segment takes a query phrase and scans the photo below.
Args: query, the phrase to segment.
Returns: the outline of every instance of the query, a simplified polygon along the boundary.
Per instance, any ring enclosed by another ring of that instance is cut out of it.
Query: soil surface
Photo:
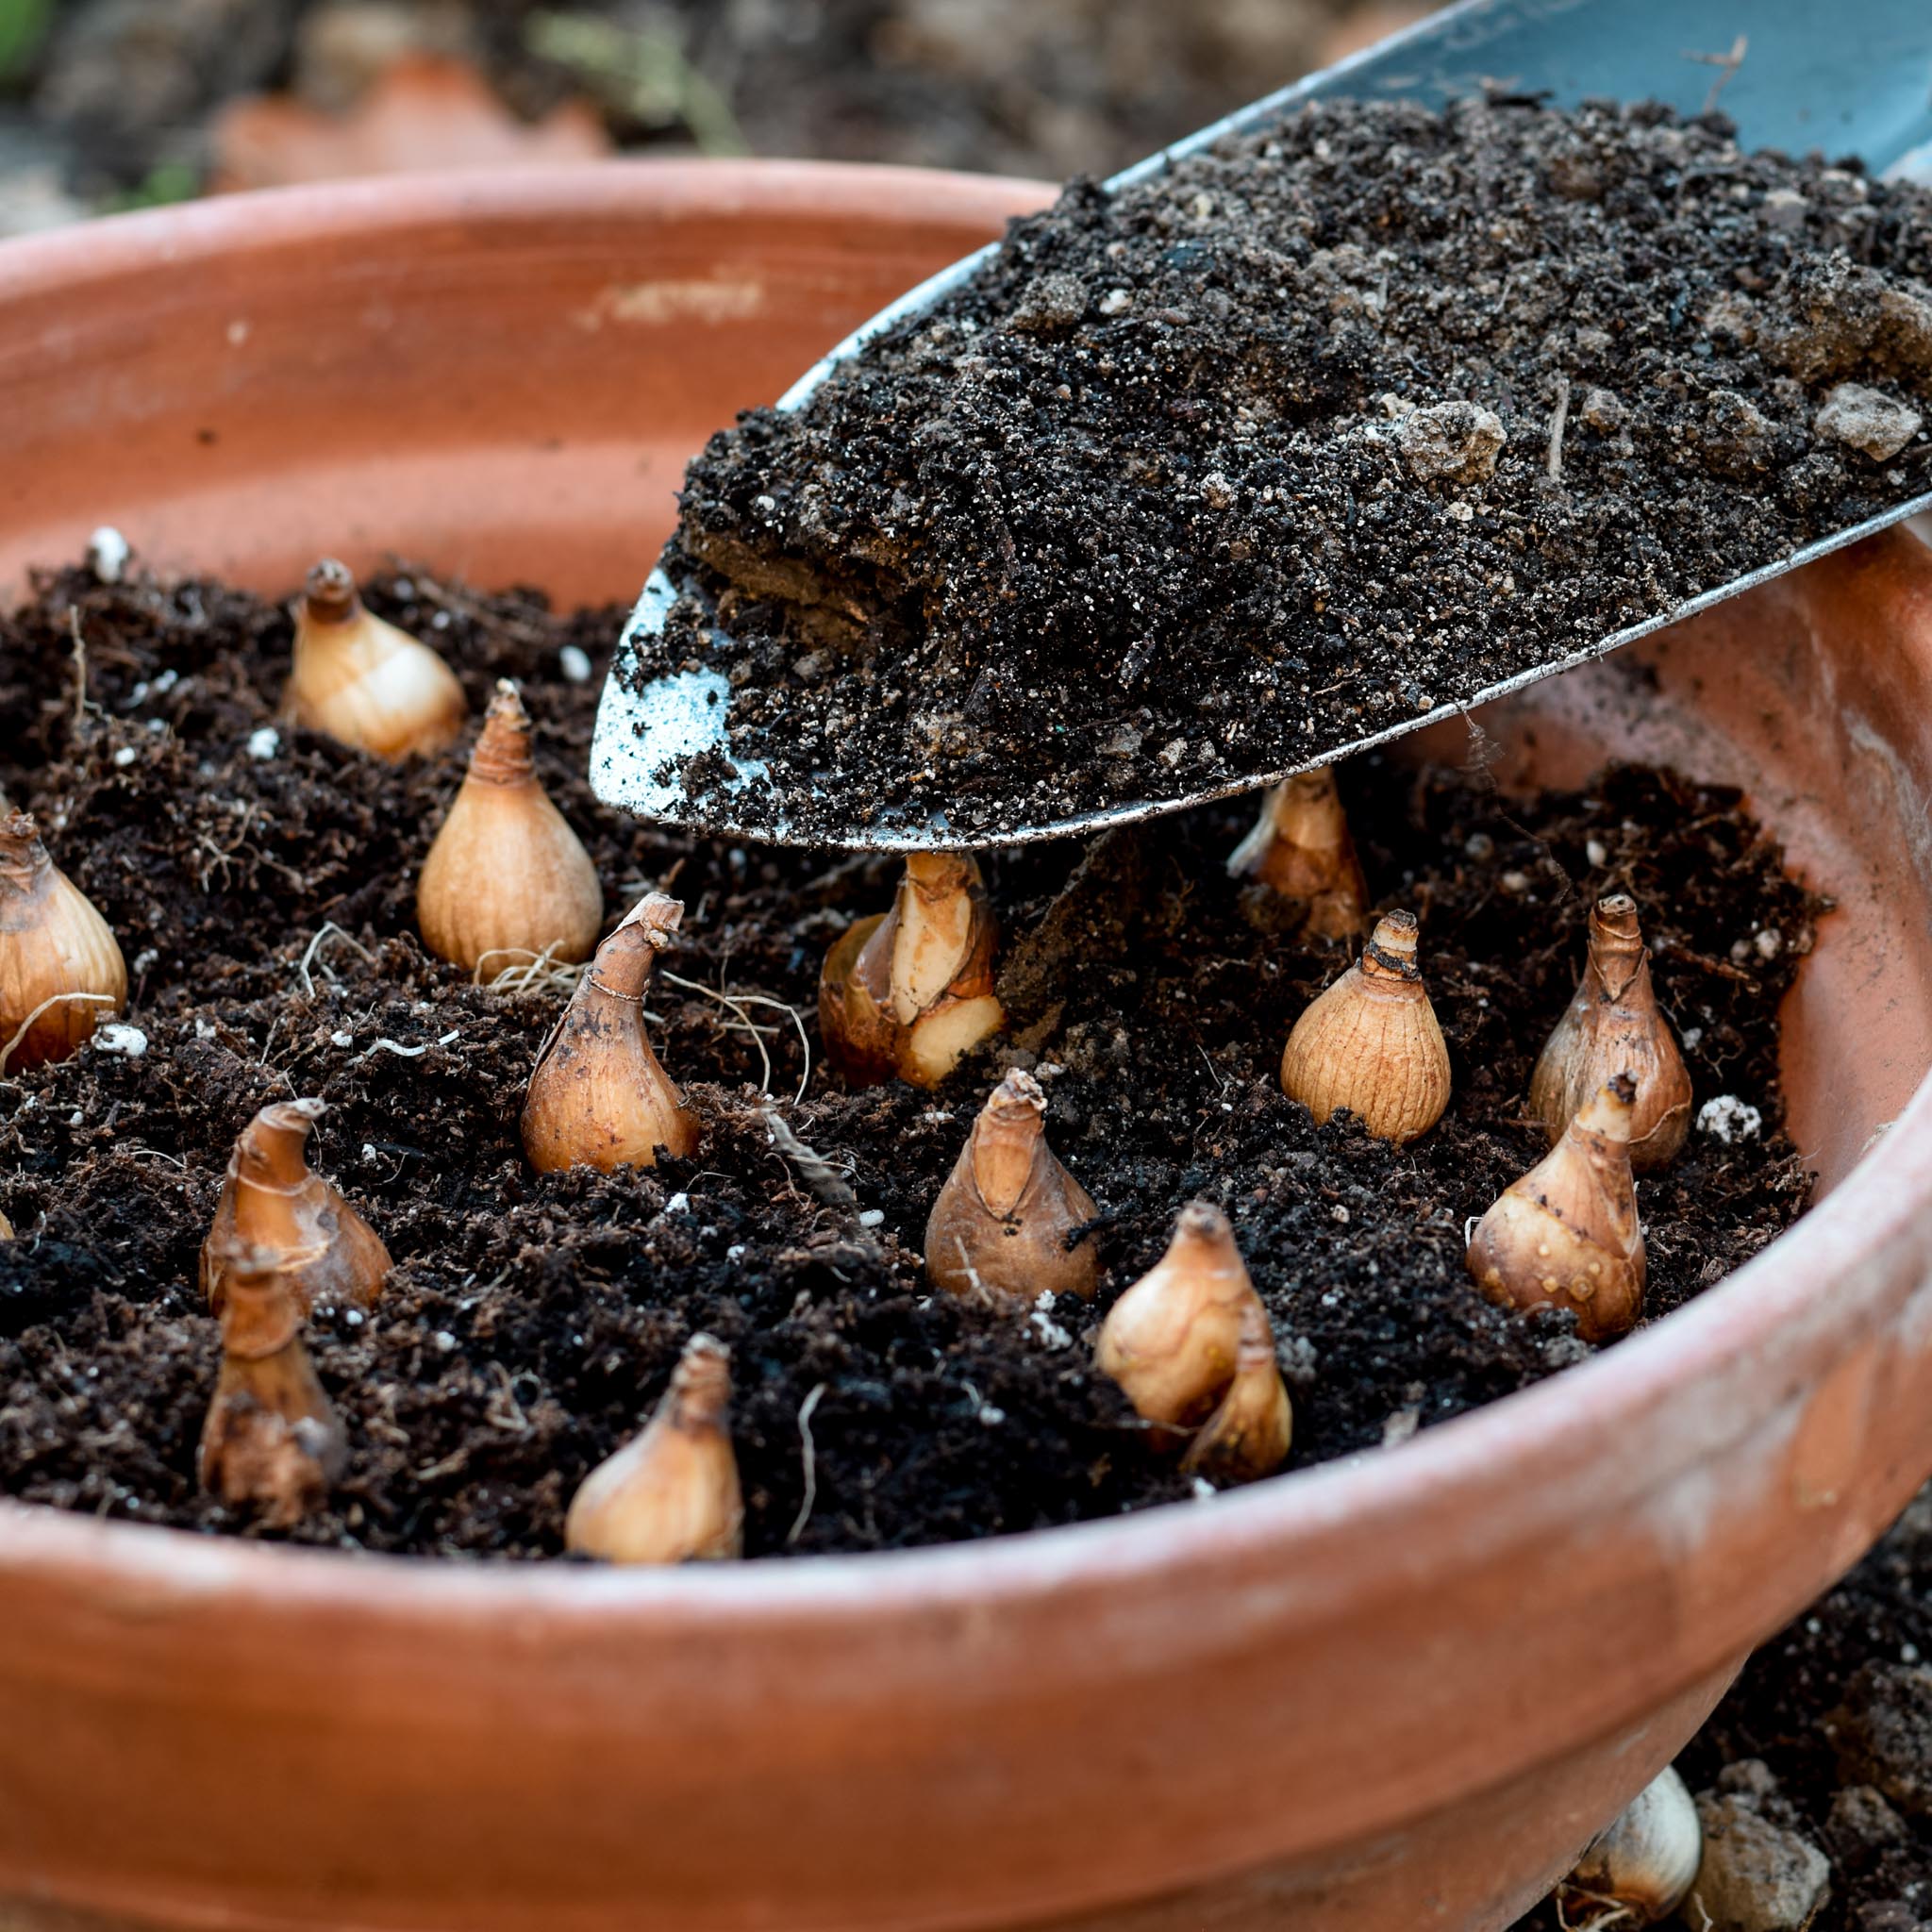
[[[1411,105],[1318,104],[1115,195],[1076,179],[1051,211],[1015,223],[995,258],[930,313],[883,334],[793,414],[751,410],[693,462],[666,568],[682,595],[640,675],[704,666],[730,682],[730,751],[772,774],[730,793],[726,824],[811,837],[858,797],[874,822],[923,824],[937,811],[967,837],[1281,773],[1554,660],[1932,485],[1932,192],[1810,160],[1740,152],[1724,119],[1491,99],[1435,112]],[[712,752],[676,773],[703,812],[730,774]]]
[[[1089,1358],[1095,1317],[1158,1255],[1176,1208],[1198,1194],[1226,1205],[1271,1312],[1296,1407],[1295,1465],[1391,1442],[1582,1358],[1568,1315],[1516,1319],[1483,1303],[1463,1276],[1463,1224],[1542,1151],[1521,1101],[1534,1055],[1573,989],[1589,896],[1615,885],[1639,895],[1700,1102],[1729,1093],[1758,1115],[1753,1139],[1696,1134],[1678,1166],[1641,1186],[1654,1316],[1669,1312],[1768,1241],[1802,1209],[1808,1181],[1781,1130],[1775,1008],[1810,943],[1815,908],[1729,796],[1655,771],[1611,771],[1589,794],[1505,803],[1479,772],[1413,774],[1370,758],[1343,774],[1372,891],[1422,916],[1424,969],[1456,1065],[1457,1094],[1441,1127],[1399,1153],[1344,1122],[1319,1130],[1275,1084],[1288,1027],[1344,955],[1297,944],[1268,902],[1224,873],[1248,808],[1211,808],[1096,844],[1036,846],[988,859],[1011,1026],[940,1091],[844,1091],[822,1068],[812,1008],[820,958],[850,921],[890,903],[894,864],[675,840],[599,810],[582,780],[597,684],[567,675],[564,645],[601,657],[620,614],[554,620],[533,595],[479,598],[412,573],[373,588],[372,606],[441,646],[479,705],[497,675],[523,678],[551,792],[589,842],[615,915],[651,884],[684,897],[684,941],[650,998],[655,1043],[706,1126],[697,1157],[653,1172],[532,1176],[516,1141],[523,1086],[564,989],[483,990],[425,955],[413,932],[413,880],[461,766],[457,754],[395,770],[275,723],[291,635],[283,610],[209,583],[106,587],[71,572],[0,628],[0,713],[16,720],[0,783],[42,816],[57,858],[113,924],[132,969],[139,1058],[99,1049],[0,1082],[0,1203],[23,1237],[0,1249],[0,1488],[64,1507],[260,1534],[197,1490],[192,1457],[218,1357],[194,1271],[232,1137],[268,1099],[315,1093],[331,1104],[312,1156],[374,1222],[399,1265],[374,1316],[318,1315],[310,1345],[354,1443],[347,1478],[300,1539],[427,1553],[553,1556],[575,1484],[653,1405],[689,1332],[708,1327],[736,1349],[735,1427],[753,1556],[882,1547],[1010,1532],[1187,1496]],[[988,1087],[1004,1064],[1031,1065],[1050,1088],[1052,1143],[1100,1204],[1101,1297],[1002,1318],[927,1294],[917,1257],[926,1213]],[[770,1141],[765,1107],[849,1173],[863,1217],[820,1204]],[[812,1392],[813,1507],[806,1514],[800,1415]]]

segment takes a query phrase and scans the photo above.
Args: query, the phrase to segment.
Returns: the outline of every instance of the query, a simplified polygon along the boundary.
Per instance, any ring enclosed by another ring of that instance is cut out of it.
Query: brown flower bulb
[[[855,1085],[876,1084],[896,1075],[918,1087],[936,1087],[970,1049],[1001,1028],[1005,1017],[992,991],[996,926],[976,861],[965,854],[908,853],[891,910],[858,922],[833,946],[821,974],[820,1009],[822,1034],[833,1064]]]
[[[1612,1077],[1573,1119],[1556,1147],[1541,1162],[1506,1190],[1478,1223],[1469,1246],[1467,1265],[1479,1289],[1493,1303],[1523,1309],[1545,1306],[1574,1308],[1583,1339],[1597,1343],[1626,1334],[1641,1315],[1645,1276],[1645,1255],[1627,1149],[1636,1084],[1625,1074]]]
[[[1266,794],[1257,823],[1226,861],[1230,875],[1265,885],[1291,905],[1305,909],[1303,932],[1323,939],[1352,939],[1362,930],[1367,919],[1367,890],[1343,808],[1330,769],[1322,767],[1286,778]]]
[[[365,609],[352,574],[340,561],[325,559],[313,566],[296,608],[293,661],[283,705],[293,722],[393,763],[413,753],[436,752],[454,742],[462,728],[466,707],[460,684],[437,654],[412,637]]]
[[[1588,1848],[1558,1891],[1574,1907],[1593,1908],[1600,1916],[1588,1921],[1580,1909],[1571,1924],[1657,1924],[1670,1919],[1689,1895],[1697,1877],[1703,1856],[1703,1832],[1696,1807],[1679,1774],[1667,1766]]]
[[[603,895],[593,864],[581,842],[549,798],[534,770],[531,724],[515,683],[500,680],[459,790],[427,856],[418,887],[418,922],[430,950],[478,976],[544,956],[574,962],[591,958],[603,919]]]
[[[1303,1012],[1290,1035],[1280,1070],[1284,1092],[1307,1107],[1319,1124],[1342,1108],[1360,1117],[1372,1136],[1400,1143],[1415,1139],[1436,1124],[1450,1098],[1450,1070],[1447,1050],[1417,962],[1417,920],[1406,910],[1382,916],[1361,956]]]
[[[14,1072],[66,1058],[90,1039],[98,1024],[120,1013],[126,999],[127,980],[123,956],[112,933],[86,896],[53,864],[31,815],[15,811],[0,817],[0,1072]]]
[[[1291,1420],[1286,1392],[1274,1361],[1272,1326],[1237,1246],[1224,1213],[1199,1200],[1181,1210],[1169,1247],[1158,1264],[1123,1294],[1102,1324],[1095,1364],[1121,1387],[1141,1418],[1157,1425],[1154,1440],[1162,1447],[1178,1447],[1195,1430],[1191,1466],[1214,1480],[1245,1480],[1276,1467],[1287,1453]]]
[[[692,1153],[699,1141],[699,1124],[655,1056],[644,1029],[643,1000],[658,953],[671,945],[682,918],[682,903],[654,891],[635,906],[603,944],[543,1049],[531,1077],[520,1127],[526,1156],[540,1173],[583,1164],[608,1172],[623,1166],[653,1167],[659,1145],[678,1158]]]
[[[237,1243],[218,1257],[225,1294],[221,1316],[224,1358],[201,1439],[198,1468],[203,1486],[231,1507],[256,1506],[267,1525],[286,1529],[322,1507],[345,1460],[346,1443],[341,1425],[321,1385],[302,1340],[301,1298],[291,1278],[303,1261]]]
[[[710,1336],[698,1333],[688,1342],[665,1396],[645,1428],[586,1476],[570,1506],[565,1527],[568,1550],[620,1564],[672,1564],[691,1560],[736,1558],[742,1554],[742,1499],[728,1422],[730,1351]]]
[[[1530,1104],[1555,1143],[1571,1120],[1614,1073],[1628,1073],[1637,1084],[1630,1141],[1630,1165],[1639,1173],[1659,1170],[1679,1153],[1689,1130],[1692,1096],[1690,1079],[1674,1037],[1657,1002],[1635,899],[1619,892],[1599,899],[1590,914],[1588,960],[1576,991],[1543,1049],[1531,1078]]]
[[[1091,1241],[1068,1248],[1067,1236],[1098,1213],[1091,1195],[1067,1172],[1048,1146],[1042,1126],[1047,1098],[1037,1081],[1025,1072],[1011,1072],[997,1087],[981,1110],[929,1217],[924,1243],[927,1272],[935,1286],[952,1294],[993,1304],[1031,1306],[1042,1291],[1093,1295],[1097,1263]]]
[[[281,1257],[288,1286],[301,1315],[317,1306],[374,1307],[392,1264],[382,1241],[333,1186],[308,1169],[306,1150],[316,1122],[327,1111],[323,1100],[307,1098],[265,1106],[243,1129],[233,1149],[213,1220],[200,1254],[201,1287],[212,1313],[221,1314],[225,1295],[223,1257],[237,1250]]]

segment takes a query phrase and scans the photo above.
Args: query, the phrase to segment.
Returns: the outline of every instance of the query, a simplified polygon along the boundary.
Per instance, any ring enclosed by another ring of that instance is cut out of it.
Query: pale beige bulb
[[[1603,1342],[1627,1333],[1641,1314],[1646,1259],[1627,1150],[1635,1084],[1622,1074],[1610,1079],[1572,1121],[1557,1144],[1542,1161],[1506,1190],[1479,1221],[1469,1244],[1466,1265],[1481,1291],[1492,1302],[1524,1310],[1546,1306],[1574,1309],[1579,1333],[1590,1342]]]
[[[301,1260],[235,1243],[217,1258],[225,1288],[221,1318],[223,1355],[217,1384],[201,1436],[198,1462],[201,1484],[231,1507],[254,1506],[270,1527],[289,1528],[322,1507],[346,1458],[346,1438],[303,1342],[301,1297],[291,1279]]]
[[[283,706],[294,723],[393,763],[412,754],[436,752],[454,742],[462,729],[466,708],[460,684],[437,654],[404,631],[369,612],[360,600],[353,575],[341,562],[326,558],[312,568],[295,609],[293,660]]]
[[[53,864],[31,815],[16,811],[0,818],[0,1072],[16,1073],[36,1065],[65,1058],[90,1039],[98,1024],[118,1015],[126,1000],[127,977],[122,952],[112,933],[87,897]]]
[[[387,1249],[370,1226],[333,1186],[308,1167],[307,1148],[315,1124],[327,1109],[320,1099],[307,1098],[266,1105],[246,1125],[232,1150],[213,1221],[200,1253],[201,1286],[211,1313],[220,1314],[226,1294],[222,1257],[239,1249],[254,1257],[280,1257],[286,1282],[304,1314],[315,1306],[373,1307],[392,1266]]]
[[[1398,911],[1381,917],[1358,961],[1352,965],[1305,1010],[1291,1033],[1280,1068],[1283,1090],[1323,1123],[1342,1108],[1357,1115],[1374,1137],[1400,1143],[1415,1139],[1436,1124],[1448,1103],[1451,1080],[1447,1049],[1417,962],[1417,923],[1412,913]]]
[[[1092,1198],[1054,1156],[1043,1132],[1046,1094],[1029,1073],[1010,1072],[985,1103],[928,1218],[924,1241],[925,1268],[935,1286],[951,1294],[995,1305],[1030,1307],[1042,1292],[1093,1295],[1098,1267],[1091,1240],[1068,1248],[1067,1237],[1098,1214]]]
[[[482,978],[545,955],[571,963],[591,958],[603,919],[604,900],[595,869],[584,846],[547,795],[534,770],[531,724],[514,683],[500,680],[460,787],[425,860],[417,894],[418,924],[431,951]]]
[[[565,1524],[568,1550],[620,1564],[672,1564],[692,1560],[738,1558],[742,1553],[742,1497],[728,1423],[729,1349],[708,1335],[697,1334],[687,1344],[665,1396],[644,1430],[587,1474],[572,1502]]]
[[[1689,1895],[1699,1873],[1703,1851],[1703,1833],[1695,1804],[1677,1771],[1667,1766],[1589,1847],[1558,1891],[1573,1894],[1568,1903],[1580,1907],[1620,1907],[1629,1916],[1623,1924],[1657,1924],[1671,1918]],[[1588,1923],[1579,1911],[1573,1911],[1569,1923],[1579,1925]]]
[[[1332,771],[1322,766],[1287,778],[1267,792],[1256,825],[1226,861],[1229,875],[1264,885],[1302,915],[1302,930],[1311,938],[1353,939],[1367,921],[1368,891]]]
[[[1234,1375],[1221,1400],[1197,1431],[1182,1459],[1182,1469],[1223,1486],[1247,1482],[1274,1472],[1287,1459],[1292,1438],[1292,1407],[1275,1358],[1272,1325],[1257,1297],[1242,1307]]]
[[[671,945],[682,917],[682,903],[655,892],[639,903],[603,943],[543,1049],[531,1077],[521,1123],[523,1144],[533,1167],[543,1173],[583,1164],[608,1172],[621,1166],[655,1166],[658,1145],[679,1158],[695,1151],[699,1125],[655,1056],[645,1032],[642,1003],[658,953]]]
[[[1619,892],[1599,899],[1590,912],[1587,963],[1576,991],[1543,1049],[1531,1078],[1530,1104],[1555,1143],[1570,1121],[1613,1074],[1626,1073],[1635,1080],[1637,1095],[1631,1123],[1630,1161],[1637,1173],[1659,1170],[1679,1153],[1689,1130],[1693,1093],[1676,1040],[1657,1003],[1652,983],[1649,952],[1642,941],[1636,900]]]
[[[908,855],[891,911],[858,922],[833,947],[822,971],[819,1000],[822,1035],[834,1066],[854,1085],[875,1084],[896,1075],[918,1087],[936,1087],[969,1050],[1002,1028],[1005,1016],[992,990],[997,928],[977,863],[968,855],[917,852]]]

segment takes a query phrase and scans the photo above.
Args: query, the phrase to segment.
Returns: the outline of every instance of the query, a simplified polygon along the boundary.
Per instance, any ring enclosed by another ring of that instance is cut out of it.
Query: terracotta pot
[[[1528,1903],[1691,1732],[1746,1652],[1856,1559],[1932,1467],[1932,1098],[1918,1089],[1932,1039],[1932,554],[1897,532],[1483,717],[1513,779],[1579,776],[1607,747],[1739,780],[1807,872],[1840,900],[1788,1006],[1787,1060],[1795,1131],[1831,1192],[1802,1224],[1695,1306],[1562,1377],[1399,1446],[1192,1507],[973,1547],[663,1574],[350,1559],[0,1507],[0,1915],[9,1924],[660,1932],[1077,1925],[1139,1931],[1494,1927]],[[0,485],[0,551],[9,566],[66,555],[104,518],[158,557],[284,588],[316,549],[408,553],[492,583],[524,575],[567,595],[630,593],[665,524],[679,458],[735,407],[771,394],[848,325],[1043,191],[908,173],[733,163],[341,188],[142,216],[0,251],[0,396],[15,458]]]

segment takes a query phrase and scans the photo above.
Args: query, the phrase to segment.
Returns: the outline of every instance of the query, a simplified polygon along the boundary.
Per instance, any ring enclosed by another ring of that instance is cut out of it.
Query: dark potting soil
[[[1076,179],[1050,212],[1016,222],[994,259],[927,315],[882,333],[794,414],[751,410],[693,462],[666,568],[682,595],[640,676],[703,666],[731,684],[731,752],[777,774],[731,792],[728,824],[807,835],[850,810],[923,824],[938,809],[962,836],[1278,774],[1576,650],[1932,485],[1932,193],[1822,161],[1740,152],[1721,117],[1493,99],[1433,112],[1413,105],[1319,104],[1114,195]],[[722,759],[697,756],[677,775],[698,804],[727,781]]]
[[[399,1264],[373,1316],[319,1315],[310,1346],[354,1445],[347,1476],[298,1539],[398,1551],[554,1556],[575,1485],[653,1406],[689,1333],[707,1327],[735,1349],[734,1424],[753,1555],[878,1548],[1023,1530],[1189,1496],[1089,1361],[1096,1317],[1158,1255],[1175,1210],[1196,1194],[1225,1203],[1272,1314],[1296,1407],[1295,1465],[1374,1449],[1583,1358],[1569,1315],[1512,1318],[1482,1302],[1463,1276],[1463,1224],[1543,1151],[1522,1101],[1533,1057],[1574,986],[1591,896],[1615,885],[1639,895],[1700,1102],[1729,1094],[1751,1110],[1727,1141],[1701,1129],[1667,1175],[1641,1183],[1654,1317],[1667,1313],[1771,1241],[1803,1208],[1808,1179],[1780,1124],[1776,1008],[1812,941],[1813,902],[1729,795],[1655,770],[1612,769],[1586,794],[1505,802],[1479,771],[1415,774],[1366,758],[1342,774],[1373,892],[1421,915],[1424,968],[1454,1058],[1457,1093],[1442,1124],[1401,1152],[1341,1122],[1319,1130],[1276,1085],[1289,1025],[1345,956],[1300,943],[1223,867],[1253,808],[1213,808],[1103,840],[989,855],[1011,1026],[939,1091],[846,1091],[824,1070],[813,1011],[819,960],[846,924],[891,902],[895,863],[689,841],[602,811],[583,780],[598,683],[567,675],[575,650],[600,659],[619,613],[553,619],[534,594],[477,597],[412,572],[372,588],[371,605],[441,647],[479,706],[498,675],[524,680],[546,783],[596,858],[613,917],[650,885],[685,899],[684,940],[649,1000],[658,1050],[705,1123],[697,1157],[653,1171],[533,1176],[516,1138],[523,1089],[563,990],[485,991],[425,954],[413,931],[413,882],[461,766],[458,754],[393,769],[275,722],[291,635],[282,609],[212,583],[105,585],[71,571],[0,626],[0,786],[41,814],[56,856],[114,925],[131,968],[139,1058],[92,1045],[65,1063],[0,1078],[0,1204],[21,1234],[0,1249],[0,1490],[78,1510],[248,1533],[257,1527],[199,1492],[193,1457],[219,1348],[196,1289],[196,1258],[234,1135],[270,1099],[314,1093],[329,1102],[312,1158],[369,1216]],[[1032,1066],[1050,1089],[1052,1142],[1100,1204],[1101,1297],[1004,1317],[928,1295],[917,1258],[925,1215],[990,1085],[1004,1063]],[[771,1140],[765,1108],[848,1173],[863,1214],[824,1206]],[[815,1487],[806,1503],[801,1415],[808,1405]]]

